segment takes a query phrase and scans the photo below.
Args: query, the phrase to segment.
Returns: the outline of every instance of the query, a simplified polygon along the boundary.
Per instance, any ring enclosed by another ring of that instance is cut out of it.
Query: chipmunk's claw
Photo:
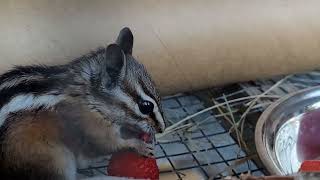
[[[131,139],[126,141],[128,141],[128,145],[131,149],[132,148],[138,153],[144,156],[149,157],[154,157],[154,143],[147,143],[141,140],[137,139]]]

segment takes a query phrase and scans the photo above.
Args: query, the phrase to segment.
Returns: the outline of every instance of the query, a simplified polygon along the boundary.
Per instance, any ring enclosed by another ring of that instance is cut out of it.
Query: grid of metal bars
[[[199,147],[198,151],[192,150],[191,151],[189,147],[187,152],[178,153],[173,156],[182,156],[187,154],[191,155],[194,160],[195,164],[184,168],[177,168],[170,160],[171,156],[165,153],[165,151],[170,151],[169,147],[166,149],[162,147],[164,143],[159,143],[159,145],[164,152],[165,156],[159,158],[167,158],[172,166],[174,172],[178,172],[177,174],[178,178],[181,179],[187,178],[178,173],[181,171],[189,169],[199,169],[204,179],[211,177],[212,173],[209,171],[212,169],[218,169],[225,168],[230,165],[237,159],[246,157],[246,153],[242,151],[234,139],[228,134],[228,130],[220,125],[221,119],[219,119],[223,117],[215,117],[214,113],[210,112],[200,118],[191,120],[193,122],[203,119],[210,118],[212,119],[204,126],[210,125],[219,126],[219,128],[207,129],[203,129],[201,126],[192,132],[198,134],[191,138],[193,141],[197,141],[201,139],[206,141],[207,147],[203,148]],[[237,176],[241,173],[249,170],[256,174],[263,174],[258,167],[252,161],[248,161],[250,162],[245,163],[246,165],[240,169],[231,170],[231,175]],[[216,157],[211,159],[211,161],[204,163],[200,163],[197,158],[196,154],[203,153],[208,153],[210,157],[210,154],[208,151],[216,152]],[[188,112],[188,108],[192,107],[192,104],[182,105],[179,100],[179,98],[185,98],[187,97],[182,95],[177,97],[170,98],[170,100],[174,99],[179,103],[180,107],[186,112],[186,116],[192,114],[202,109],[204,107],[199,106],[199,109],[194,109],[194,112]],[[178,141],[166,142],[170,144],[181,142],[187,147],[189,146],[185,135],[177,134],[179,137]],[[211,140],[217,137],[223,137],[218,139],[223,142],[217,143],[213,143]],[[224,173],[222,175],[228,175],[230,174]],[[229,141],[223,141],[229,138]],[[195,96],[188,98],[196,98]],[[221,177],[217,177],[214,179],[218,179]],[[240,154],[237,154],[239,150]],[[211,169],[207,168],[211,166]],[[161,173],[168,172],[165,171]]]
[[[217,174],[224,169],[232,165],[236,160],[248,157],[248,154],[240,147],[235,138],[228,133],[228,129],[224,124],[223,116],[216,111],[210,111],[196,117],[189,121],[196,124],[204,120],[208,122],[199,125],[190,132],[186,133],[177,133],[166,136],[156,145],[156,154],[157,162],[166,164],[168,168],[160,169],[161,174],[174,174],[177,179],[188,179],[184,172],[187,170],[193,169],[199,173],[205,179]],[[180,94],[173,96],[163,98],[163,104],[166,116],[170,121],[170,123],[174,123],[189,115],[204,109],[208,104],[204,102],[204,98],[211,102],[213,97],[216,102],[223,102],[226,97],[229,100],[242,97],[257,95],[261,94],[272,86],[283,77],[278,77],[266,80],[260,80],[232,85],[231,88],[223,88],[218,91],[215,89],[204,90],[212,95],[197,97],[197,93],[185,94]],[[278,87],[268,94],[282,96],[289,93],[312,86],[320,85],[320,71],[314,71],[309,73],[294,75]],[[263,175],[265,171],[259,162],[258,163],[253,160],[247,160],[246,162],[228,171],[222,173],[222,176],[230,175],[238,177],[241,173],[250,171],[254,175]],[[109,157],[104,157],[87,168],[79,170],[79,175],[89,177],[99,175],[105,175]],[[249,113],[255,113],[260,114],[274,100],[260,100],[258,105]],[[236,117],[241,116],[241,108],[246,101],[231,103],[230,106]],[[255,123],[257,119],[253,119],[251,127],[251,134],[248,136],[253,136]],[[217,176],[213,179],[220,179],[221,176]],[[192,143],[198,144],[194,147]]]

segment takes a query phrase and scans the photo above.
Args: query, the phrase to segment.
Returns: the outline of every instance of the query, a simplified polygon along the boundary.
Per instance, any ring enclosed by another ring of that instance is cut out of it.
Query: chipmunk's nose
[[[161,124],[160,122],[155,119],[152,118],[152,123],[151,123],[154,128],[154,129],[156,132],[157,133],[161,133],[165,130],[164,129]]]
[[[158,125],[157,132],[158,133],[163,133],[164,129],[159,126]]]
[[[152,114],[151,113],[151,118],[153,121],[154,126],[157,133],[162,133],[164,131],[165,127],[165,123],[164,118],[162,114],[163,113],[157,112]]]
[[[161,119],[156,119],[156,129],[157,133],[161,133],[164,132],[165,128],[165,122],[163,116],[161,116]]]

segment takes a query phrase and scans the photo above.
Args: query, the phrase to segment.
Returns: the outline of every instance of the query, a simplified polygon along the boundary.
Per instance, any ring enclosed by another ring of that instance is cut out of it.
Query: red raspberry
[[[108,167],[108,175],[122,177],[135,178],[139,179],[140,178],[145,179],[158,180],[159,178],[159,171],[158,167],[154,158],[150,158],[144,157],[136,153],[132,152],[121,152],[113,154]]]
[[[320,140],[319,136],[320,128],[320,109],[316,109],[318,110],[310,111],[303,115],[299,129],[298,137],[297,142],[297,152],[299,160],[302,162],[305,160],[312,160],[317,159],[320,155]]]

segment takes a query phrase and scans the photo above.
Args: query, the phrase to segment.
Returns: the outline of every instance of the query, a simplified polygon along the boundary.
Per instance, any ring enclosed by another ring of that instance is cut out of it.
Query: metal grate
[[[167,179],[189,179],[188,176],[191,172],[204,179],[215,176],[214,179],[221,179],[222,176],[238,176],[242,173],[250,171],[254,175],[260,175],[267,174],[258,158],[247,158],[255,153],[254,141],[254,129],[257,119],[261,113],[274,100],[260,100],[259,105],[251,111],[247,121],[246,128],[245,140],[251,144],[250,152],[245,152],[238,144],[234,134],[228,132],[230,127],[227,125],[221,112],[216,111],[209,111],[193,118],[189,121],[200,125],[194,127],[192,131],[187,131],[167,135],[161,138],[156,146],[156,157],[160,168],[161,176]],[[260,80],[237,84],[218,89],[212,89],[186,94],[177,94],[177,95],[163,98],[163,105],[166,116],[170,123],[174,123],[189,115],[193,114],[213,104],[213,99],[217,102],[223,102],[225,97],[229,100],[242,97],[257,95],[262,93],[271,87],[283,77],[276,77],[268,80]],[[282,96],[292,92],[312,86],[320,85],[320,71],[314,71],[309,73],[294,75],[278,87],[268,94]],[[91,177],[98,175],[106,175],[106,170],[109,157],[103,157],[94,162],[92,166],[79,170],[79,176]],[[242,112],[243,104],[250,101],[244,101],[232,103],[230,105],[235,117],[240,117]],[[245,159],[242,163],[235,167],[234,164],[238,159]],[[233,167],[228,169],[229,165]],[[219,172],[222,172],[219,176]]]
[[[159,145],[165,155],[159,158],[164,158],[168,160],[172,166],[172,170],[177,173],[177,178],[182,179],[187,178],[182,171],[192,169],[196,169],[198,173],[202,175],[203,179],[206,179],[221,171],[229,166],[237,159],[247,157],[247,155],[239,146],[231,135],[229,134],[227,129],[221,125],[222,121],[222,117],[216,117],[215,112],[208,112],[194,118],[190,121],[197,122],[206,120],[207,122],[200,125],[187,135],[185,134],[177,133],[174,135],[178,138],[169,137],[163,138],[169,140],[167,142],[160,141]],[[165,99],[163,103],[165,107],[165,113],[168,119],[174,122],[173,123],[187,116],[197,112],[205,108],[204,102],[200,101],[195,95],[180,95],[182,96],[172,97]],[[221,173],[225,176],[231,174],[236,176],[243,172],[251,171],[255,174],[263,174],[253,161],[249,160],[249,161],[229,172]],[[191,143],[197,143],[196,148]],[[168,171],[162,171],[162,173],[167,173]]]

